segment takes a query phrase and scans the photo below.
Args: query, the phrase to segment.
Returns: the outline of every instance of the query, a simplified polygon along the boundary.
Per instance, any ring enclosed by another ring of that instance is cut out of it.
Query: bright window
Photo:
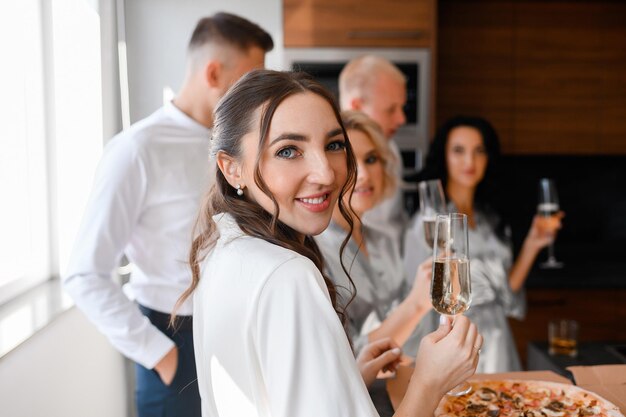
[[[50,276],[49,247],[49,222],[46,144],[44,109],[44,74],[42,40],[41,5],[40,0],[24,0],[0,3],[0,52],[3,58],[0,67],[0,79],[2,83],[2,97],[0,104],[0,191],[2,198],[0,213],[0,303],[16,292],[43,280]]]
[[[57,0],[52,2],[53,64],[55,139],[55,145],[56,207],[54,220],[58,232],[53,244],[58,254],[58,268],[63,274],[84,211],[93,180],[95,170],[103,148],[102,91],[100,32],[100,18],[94,2],[83,0]]]
[[[0,304],[23,290],[63,272],[82,216],[103,144],[100,21],[96,1],[78,0],[22,0],[0,2],[0,39],[2,94],[0,105],[0,192],[2,199],[0,214]]]

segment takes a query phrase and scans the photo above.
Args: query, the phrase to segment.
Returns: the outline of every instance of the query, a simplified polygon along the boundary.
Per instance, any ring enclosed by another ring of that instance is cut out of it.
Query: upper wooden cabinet
[[[435,0],[283,0],[284,22],[284,43],[286,47],[330,47],[334,46],[373,47],[381,46],[396,47],[433,47],[435,22]]]
[[[482,115],[493,123],[501,138],[503,152],[512,154],[626,154],[626,2],[610,0],[552,1],[522,0],[439,0],[438,7],[437,49],[437,126],[456,114]]]

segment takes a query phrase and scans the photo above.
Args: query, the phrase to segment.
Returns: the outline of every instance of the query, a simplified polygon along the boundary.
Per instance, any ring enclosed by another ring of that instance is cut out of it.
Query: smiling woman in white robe
[[[328,226],[336,204],[343,205],[343,198],[354,186],[356,166],[353,154],[332,95],[305,74],[257,70],[247,74],[230,89],[216,109],[211,149],[216,162],[216,183],[205,198],[189,259],[192,275],[192,284],[180,301],[193,294],[193,335],[203,416],[299,416],[377,416],[367,389],[381,369],[394,366],[401,351],[390,338],[379,339],[365,347],[356,361],[343,326],[344,311],[337,301],[336,287],[323,273],[323,258],[313,238]],[[430,417],[444,393],[473,373],[482,339],[472,322],[464,318],[451,326],[446,322],[424,340],[416,358],[415,371],[421,376],[410,381],[405,397],[396,411],[400,415]]]

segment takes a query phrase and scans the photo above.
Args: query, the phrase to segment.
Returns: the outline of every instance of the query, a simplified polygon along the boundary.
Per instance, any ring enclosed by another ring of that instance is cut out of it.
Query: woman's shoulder
[[[331,245],[341,245],[341,244],[347,235],[347,231],[346,231],[333,221],[331,221],[326,229],[321,233],[314,238],[318,244]]]
[[[385,242],[393,242],[393,238],[391,234],[375,227],[363,225],[364,234],[368,240],[371,239],[378,241]]]
[[[394,235],[386,231],[372,227],[364,226],[364,236],[367,242],[368,250],[373,254],[378,252],[398,254],[400,257],[400,246]]]
[[[213,217],[216,224],[219,235],[214,251],[225,252],[229,252],[230,256],[238,254],[243,258],[251,260],[259,267],[270,267],[279,265],[290,259],[299,258],[309,259],[294,251],[257,237],[247,235],[242,231],[233,217],[227,214],[220,214]]]
[[[302,272],[309,270],[315,273],[317,268],[310,259],[294,251],[257,237],[247,235],[241,230],[232,216],[225,214],[214,216],[219,236],[214,247],[205,260],[205,268],[215,271],[216,268],[229,270],[231,274],[237,273],[243,278],[252,280],[258,283],[268,278],[278,270],[292,269]]]
[[[328,227],[320,234],[314,237],[315,241],[323,255],[326,263],[330,263],[339,262],[339,258],[340,248],[347,235],[347,231],[346,231],[338,225],[332,221],[331,221]],[[353,254],[346,256],[354,257],[354,244],[351,239],[343,254]]]

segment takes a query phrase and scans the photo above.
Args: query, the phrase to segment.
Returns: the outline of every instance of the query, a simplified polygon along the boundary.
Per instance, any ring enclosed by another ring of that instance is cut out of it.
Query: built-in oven
[[[428,147],[428,125],[429,119],[428,110],[428,101],[430,85],[431,55],[429,49],[413,48],[284,48],[284,68],[289,69],[306,71],[312,75],[338,97],[338,77],[345,64],[352,59],[367,54],[377,55],[392,61],[404,74],[407,81],[407,102],[404,109],[407,121],[406,125],[399,129],[394,138],[402,153],[405,172],[408,176],[417,170],[421,169],[423,159]]]

